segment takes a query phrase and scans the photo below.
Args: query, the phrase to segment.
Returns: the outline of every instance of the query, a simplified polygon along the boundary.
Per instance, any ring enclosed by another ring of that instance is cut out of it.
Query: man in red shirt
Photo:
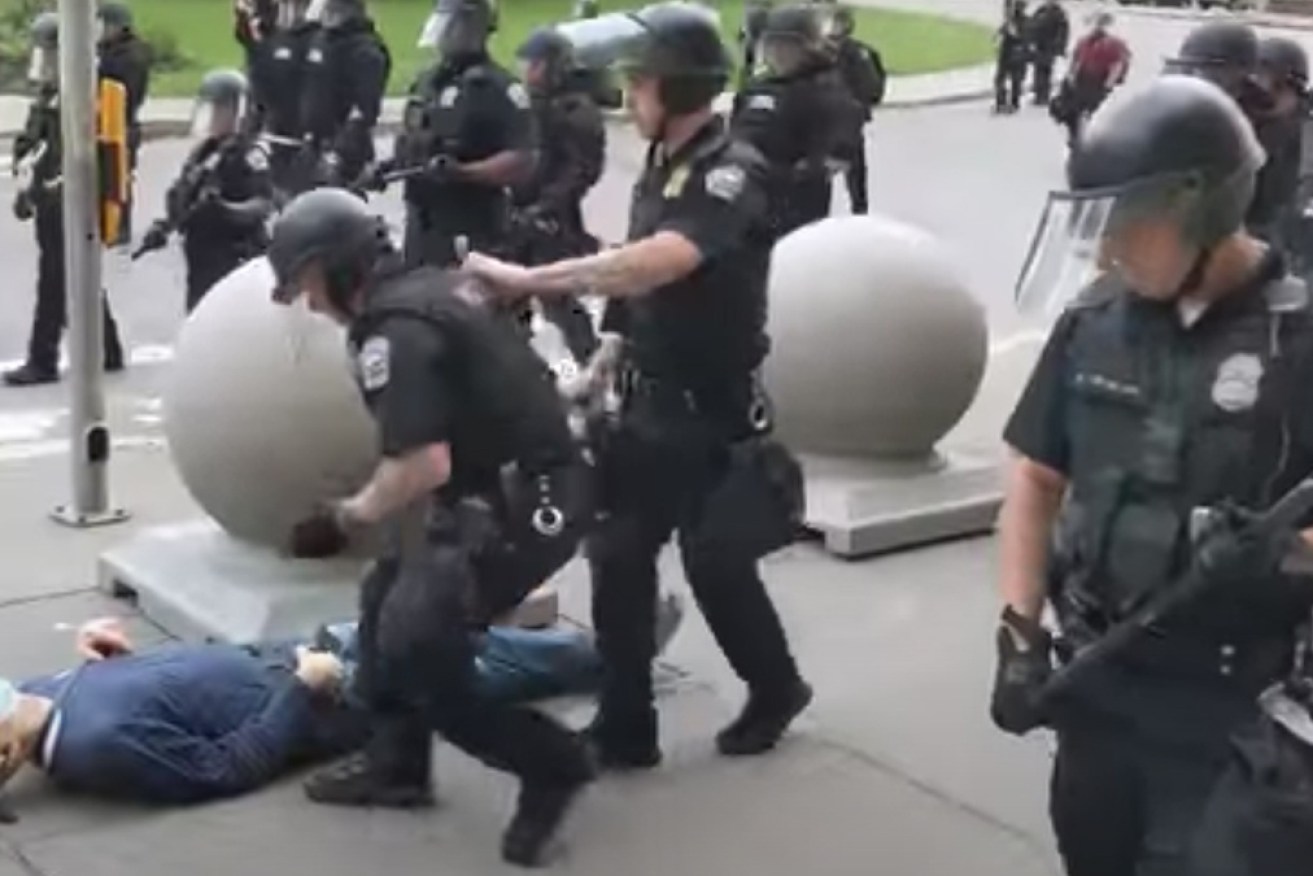
[[[1060,113],[1055,112],[1055,117],[1069,129],[1069,142],[1074,142],[1085,120],[1101,105],[1113,88],[1125,81],[1131,59],[1131,52],[1123,40],[1109,31],[1113,21],[1112,14],[1104,12],[1095,16],[1092,29],[1077,44],[1072,57],[1072,62],[1059,99],[1064,105]]]

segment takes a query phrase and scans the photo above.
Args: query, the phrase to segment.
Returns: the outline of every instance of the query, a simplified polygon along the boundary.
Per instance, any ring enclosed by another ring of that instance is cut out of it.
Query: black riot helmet
[[[1252,127],[1234,100],[1214,85],[1197,77],[1167,74],[1140,90],[1113,98],[1095,114],[1073,148],[1067,164],[1068,191],[1052,193],[1018,285],[1018,302],[1024,311],[1064,304],[1108,267],[1117,268],[1136,291],[1166,298],[1187,293],[1198,285],[1213,247],[1241,228],[1254,191],[1257,174],[1266,158]],[[1181,266],[1180,282],[1168,290],[1139,288],[1126,265],[1117,264],[1107,250],[1107,240],[1117,235],[1132,236],[1138,223],[1151,221],[1173,224],[1192,262]]]
[[[221,69],[207,72],[198,88],[192,123],[192,134],[199,139],[227,136],[242,130],[247,113],[249,92],[248,81],[242,73],[234,69]]]
[[[58,57],[59,39],[59,18],[56,12],[44,12],[35,17],[29,29],[29,40],[31,53],[28,77],[33,84],[44,87],[54,87],[58,85],[59,77],[59,61]]]
[[[1184,39],[1176,56],[1166,62],[1166,72],[1199,76],[1213,82],[1238,99],[1242,97],[1246,88],[1251,86],[1258,59],[1259,42],[1256,32],[1249,26],[1233,21],[1214,21],[1195,27]]]
[[[339,29],[352,22],[367,19],[367,14],[364,0],[311,0],[306,13],[306,20],[317,22],[326,29],[331,30]]]
[[[111,37],[119,33],[130,31],[133,26],[133,17],[130,9],[126,4],[112,0],[106,0],[98,6],[97,15],[105,37]]]
[[[761,36],[761,53],[768,68],[777,75],[786,75],[796,72],[811,60],[824,54],[825,46],[823,34],[824,26],[821,11],[815,4],[795,4],[774,8],[768,13]]]
[[[685,115],[709,106],[716,96],[722,92],[729,78],[732,64],[723,44],[713,12],[693,3],[667,2],[647,7],[631,17],[641,28],[626,46],[617,66],[629,77],[650,77],[659,81],[661,104],[669,115]]]
[[[426,21],[418,43],[420,47],[436,51],[444,57],[456,57],[484,53],[490,34],[496,31],[498,14],[495,0],[436,0],[434,9]]]
[[[366,282],[379,260],[393,251],[384,220],[370,212],[363,200],[343,189],[325,187],[301,194],[288,203],[273,225],[268,257],[276,282],[272,297],[277,303],[289,304],[299,296],[303,270],[315,263],[320,267],[327,284],[328,299],[343,314],[350,313],[350,299]]]
[[[1295,40],[1285,37],[1269,37],[1262,40],[1259,46],[1257,67],[1260,77],[1268,78],[1272,87],[1284,85],[1300,96],[1308,95],[1309,75],[1309,58],[1301,44]]]
[[[543,82],[529,84],[534,89],[542,88],[549,91],[558,87],[564,82],[576,65],[572,43],[562,34],[553,27],[541,27],[536,30],[521,44],[516,53],[517,59],[526,64],[541,63],[543,67]]]

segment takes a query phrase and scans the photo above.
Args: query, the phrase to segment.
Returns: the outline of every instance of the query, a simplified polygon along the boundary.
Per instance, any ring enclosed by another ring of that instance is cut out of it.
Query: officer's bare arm
[[[425,445],[400,457],[384,458],[368,483],[354,496],[342,502],[338,508],[347,523],[362,526],[372,526],[383,521],[447,483],[451,473],[450,449],[447,443]]]
[[[526,182],[533,170],[533,156],[530,150],[505,150],[484,159],[459,165],[458,175],[463,179],[492,187],[513,186]]]
[[[1063,474],[1014,452],[1009,462],[999,525],[1001,561],[1000,591],[1005,603],[1025,618],[1039,619],[1046,596],[1045,570],[1050,535],[1067,483]]]
[[[673,231],[661,231],[649,237],[592,255],[565,260],[529,269],[529,285],[544,295],[559,296],[578,294],[608,297],[636,297],[676,281],[692,273],[702,263],[702,254],[698,247],[683,235]]]

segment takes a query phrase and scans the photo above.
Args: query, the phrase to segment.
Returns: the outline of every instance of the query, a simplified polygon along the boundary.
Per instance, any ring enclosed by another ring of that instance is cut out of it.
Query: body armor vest
[[[1052,573],[1060,612],[1067,627],[1073,614],[1097,617],[1100,627],[1126,616],[1154,591],[1170,584],[1186,570],[1191,554],[1189,523],[1193,508],[1230,500],[1255,509],[1269,506],[1291,450],[1286,420],[1291,409],[1291,389],[1281,379],[1297,328],[1306,337],[1310,295],[1302,282],[1282,278],[1244,302],[1223,302],[1237,313],[1205,315],[1206,324],[1184,329],[1174,307],[1162,307],[1121,293],[1082,308],[1069,325],[1063,414],[1069,445],[1070,488],[1056,529]],[[1217,619],[1219,628],[1249,623],[1245,618]]]

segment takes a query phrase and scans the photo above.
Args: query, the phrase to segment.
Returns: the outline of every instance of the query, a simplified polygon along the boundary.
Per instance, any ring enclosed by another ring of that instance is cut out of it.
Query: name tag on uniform
[[[747,110],[753,110],[774,111],[776,107],[776,98],[772,95],[761,94],[750,97],[747,103]]]
[[[459,89],[455,86],[448,86],[439,94],[439,105],[444,108],[450,108],[454,106],[459,95]]]
[[[670,199],[678,197],[682,192],[687,182],[689,175],[689,168],[685,165],[680,165],[673,170],[662,192],[663,198]]]

